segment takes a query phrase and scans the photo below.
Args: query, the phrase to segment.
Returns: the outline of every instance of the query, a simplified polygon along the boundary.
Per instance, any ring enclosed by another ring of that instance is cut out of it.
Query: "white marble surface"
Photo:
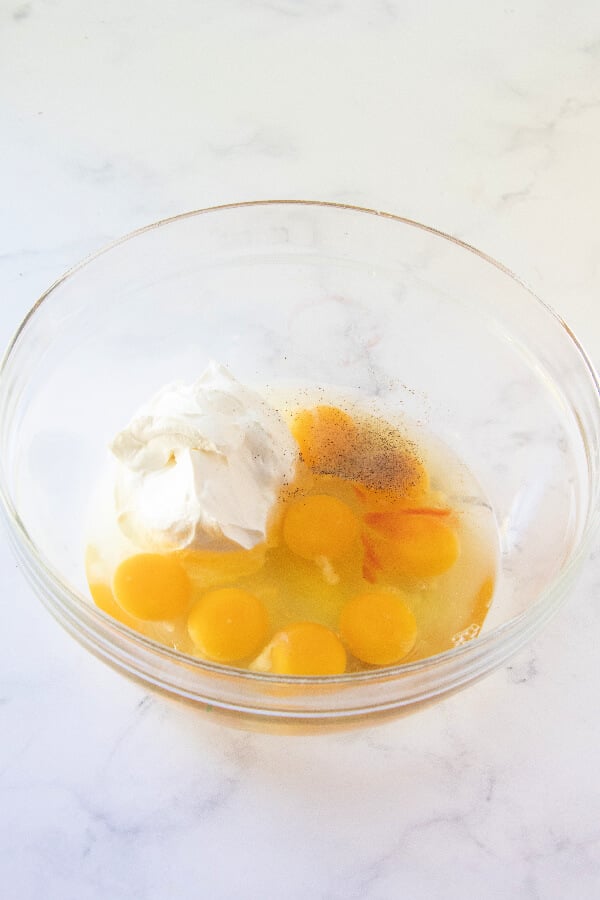
[[[179,211],[241,199],[297,197],[339,200],[385,209],[435,225],[477,245],[515,270],[569,321],[598,365],[600,361],[600,177],[600,11],[596,0],[499,3],[392,0],[219,0],[82,4],[73,0],[5,0],[0,6],[0,337],[3,345],[39,292],[78,259],[124,232]],[[586,900],[600,896],[599,621],[600,555],[591,558],[569,602],[535,642],[507,667],[434,709],[376,729],[317,738],[268,736],[229,731],[125,681],[79,648],[35,601],[4,542],[0,544],[2,647],[0,658],[0,891],[7,900],[65,900],[264,897],[369,900],[470,897]]]

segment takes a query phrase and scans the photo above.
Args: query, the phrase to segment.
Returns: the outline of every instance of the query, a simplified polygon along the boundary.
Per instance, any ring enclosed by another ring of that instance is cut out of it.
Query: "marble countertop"
[[[280,197],[342,201],[388,210],[435,226],[478,246],[513,269],[566,319],[600,365],[600,177],[600,15],[597,1],[494,3],[388,0],[220,0],[84,4],[71,0],[5,0],[0,9],[0,338],[3,346],[40,292],[77,260],[126,231],[181,211],[232,201]],[[2,648],[0,663],[0,883],[6,900],[62,900],[285,897],[289,900],[372,900],[469,897],[586,900],[600,896],[599,620],[600,554],[591,557],[567,604],[536,640],[507,666],[468,690],[420,714],[370,730],[295,739],[227,730],[122,678],[86,653],[56,625],[32,594],[2,537],[0,545]]]

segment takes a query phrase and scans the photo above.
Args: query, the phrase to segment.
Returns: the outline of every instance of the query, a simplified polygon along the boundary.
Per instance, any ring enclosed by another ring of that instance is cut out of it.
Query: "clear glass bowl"
[[[472,248],[430,228],[391,215],[336,204],[266,201],[201,210],[153,225],[116,242],[60,279],[32,308],[9,348],[0,373],[0,489],[9,532],[17,555],[36,592],[60,623],[94,654],[143,683],[242,725],[300,727],[316,730],[410,712],[463,687],[501,665],[539,630],[566,597],[598,520],[600,425],[598,382],[588,359],[567,326],[504,268]],[[256,385],[307,384],[361,392],[364,399],[402,413],[442,438],[470,468],[493,504],[500,536],[500,579],[491,611],[481,637],[435,657],[390,668],[336,677],[285,678],[206,663],[154,643],[106,616],[88,598],[83,565],[85,508],[105,461],[107,442],[143,401],[168,380],[195,378],[211,357],[229,366],[240,380]]]

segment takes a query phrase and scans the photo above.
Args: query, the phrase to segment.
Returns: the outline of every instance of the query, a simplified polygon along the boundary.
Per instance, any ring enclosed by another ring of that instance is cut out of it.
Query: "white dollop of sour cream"
[[[212,361],[197,381],[191,385],[176,383],[165,386],[138,411],[127,427],[114,438],[110,448],[117,461],[115,484],[115,505],[118,523],[126,536],[139,546],[220,550],[250,549],[266,539],[270,521],[282,486],[293,480],[299,457],[298,447],[281,415],[256,392],[243,386],[221,365]]]

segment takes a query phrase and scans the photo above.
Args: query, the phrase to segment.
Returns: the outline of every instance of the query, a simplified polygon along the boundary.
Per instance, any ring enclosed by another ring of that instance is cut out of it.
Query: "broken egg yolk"
[[[370,581],[375,580],[377,572],[392,576],[410,576],[420,578],[434,577],[445,572],[453,566],[459,556],[459,541],[455,530],[446,520],[449,516],[438,514],[438,511],[424,512],[413,511],[409,509],[372,513],[365,515],[366,528],[363,534],[363,543],[365,550],[365,575]]]
[[[390,665],[397,662],[407,655],[415,645],[417,634],[417,627],[414,615],[406,603],[397,594],[381,592],[371,592],[358,595],[348,602],[343,609],[340,618],[340,632],[342,639],[352,654],[365,663],[376,665]]]
[[[248,591],[234,588],[224,588],[207,592],[193,607],[188,619],[187,626],[190,637],[200,652],[210,660],[225,663],[234,663],[249,657],[258,651],[266,640],[269,628],[267,612],[261,600]]]

